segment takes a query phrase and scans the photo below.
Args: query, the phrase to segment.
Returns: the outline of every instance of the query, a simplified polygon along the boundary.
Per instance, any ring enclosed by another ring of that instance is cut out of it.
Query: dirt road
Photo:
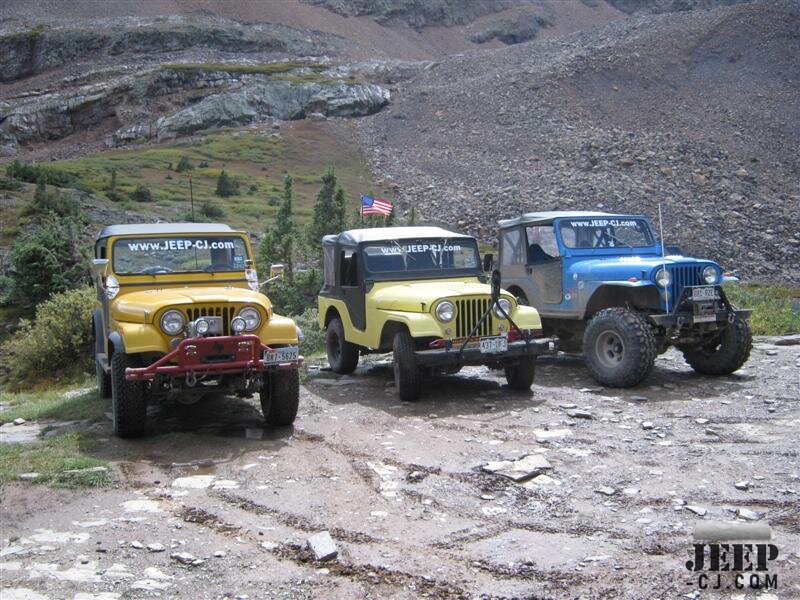
[[[420,403],[408,404],[396,400],[389,367],[382,362],[341,379],[323,371],[311,377],[302,390],[300,415],[293,429],[265,430],[256,402],[217,397],[192,407],[167,406],[154,410],[146,439],[123,442],[103,433],[101,456],[114,462],[118,484],[111,488],[73,491],[18,484],[2,490],[2,547],[0,554],[2,598],[119,598],[418,597],[653,598],[800,597],[800,469],[796,432],[800,422],[800,346],[779,347],[758,343],[746,368],[727,378],[696,376],[674,351],[659,358],[653,376],[638,390],[598,389],[577,360],[563,357],[539,364],[533,394],[511,394],[499,373],[475,367],[430,382]],[[723,589],[734,580],[723,576],[721,590],[699,592],[697,577],[686,570],[695,526],[707,520],[757,520],[772,526],[772,541],[781,551],[768,573],[777,576],[777,591]],[[487,470],[514,466],[492,464],[533,455],[520,466],[545,474],[521,483]],[[338,550],[337,559],[316,562],[305,540],[327,530]]]

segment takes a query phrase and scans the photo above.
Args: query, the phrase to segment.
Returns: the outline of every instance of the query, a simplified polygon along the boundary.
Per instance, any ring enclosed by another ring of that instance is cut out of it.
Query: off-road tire
[[[422,386],[422,373],[416,362],[414,354],[415,348],[413,340],[408,332],[403,331],[396,334],[393,339],[394,373],[395,386],[402,401],[413,402],[419,399]]]
[[[359,347],[355,344],[346,341],[343,324],[339,318],[334,318],[328,325],[326,333],[326,347],[329,364],[333,371],[340,374],[348,374],[353,372],[357,366],[359,359]]]
[[[717,339],[709,345],[689,348],[682,348],[682,352],[686,361],[696,372],[707,375],[724,375],[732,373],[737,370],[748,360],[752,347],[752,333],[748,320],[737,319],[722,331]]]
[[[125,371],[127,367],[135,367],[139,366],[136,360],[123,352],[115,352],[111,361],[111,383],[112,409],[114,432],[118,437],[125,438],[141,437],[144,433],[146,420],[146,400],[143,382],[125,381]]]
[[[517,391],[529,391],[534,380],[535,370],[535,358],[522,358],[519,364],[511,367],[505,367],[505,377],[510,388]]]
[[[112,397],[112,392],[111,375],[105,371],[101,364],[100,360],[96,358],[96,378],[99,394],[101,398],[107,399]]]
[[[287,426],[292,424],[296,417],[299,405],[299,392],[300,382],[298,369],[289,369],[273,372],[269,377],[269,394],[261,395],[261,405],[265,420],[268,424],[276,426]]]
[[[657,353],[656,340],[650,325],[643,316],[623,308],[615,307],[599,311],[589,322],[583,335],[583,350],[585,363],[592,377],[601,384],[612,387],[632,387],[644,380],[652,370]]]

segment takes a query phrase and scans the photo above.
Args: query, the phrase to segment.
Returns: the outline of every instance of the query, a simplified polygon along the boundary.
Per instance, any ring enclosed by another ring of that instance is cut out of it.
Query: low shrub
[[[137,202],[146,203],[153,202],[155,199],[150,189],[142,185],[138,185],[135,189],[130,195],[131,199]]]
[[[300,344],[300,352],[305,356],[309,356],[320,353],[325,351],[325,332],[320,329],[318,322],[318,312],[317,308],[308,308],[302,313],[294,317],[295,322],[300,328],[304,337]]]
[[[213,205],[210,201],[206,201],[200,206],[199,212],[204,216],[211,219],[225,217],[225,211],[220,207]]]
[[[322,273],[316,269],[309,270],[295,272],[292,282],[285,277],[269,284],[266,291],[276,311],[280,314],[292,316],[302,314],[308,309],[316,306],[316,298],[322,286]],[[261,270],[267,273],[268,265],[261,265]]]
[[[740,308],[754,309],[750,321],[752,330],[755,335],[780,335],[800,333],[800,312],[795,306],[795,300],[800,294],[797,290],[772,286],[749,285],[732,283],[724,286],[726,294],[732,304]]]
[[[84,287],[57,294],[36,307],[35,321],[23,321],[21,327],[4,345],[3,351],[7,354],[9,374],[13,380],[21,381],[37,379],[44,373],[60,372],[71,378],[91,370],[93,366],[93,332],[91,319],[95,298],[94,288]]]

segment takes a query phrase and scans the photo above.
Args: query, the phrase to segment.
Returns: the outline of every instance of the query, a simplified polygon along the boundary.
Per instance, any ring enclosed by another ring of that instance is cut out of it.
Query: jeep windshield
[[[425,277],[433,275],[455,276],[480,274],[480,260],[476,241],[469,238],[450,239],[390,240],[366,244],[363,249],[366,271],[372,274],[391,275],[401,277],[405,274]]]
[[[126,238],[116,240],[113,245],[113,272],[119,275],[124,275],[205,272],[225,272],[244,271],[246,261],[249,257],[244,239],[237,236],[216,235],[212,236],[192,236],[169,236]]]
[[[651,247],[655,245],[650,226],[646,220],[633,217],[621,217],[617,218],[562,219],[559,225],[561,237],[565,246],[572,249],[604,249],[637,248]]]

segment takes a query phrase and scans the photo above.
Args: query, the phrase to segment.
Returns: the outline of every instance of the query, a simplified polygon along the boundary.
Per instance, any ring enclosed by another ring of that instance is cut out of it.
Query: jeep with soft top
[[[111,397],[114,431],[119,437],[136,437],[144,434],[148,403],[171,397],[189,405],[212,391],[230,392],[246,398],[258,392],[266,422],[275,425],[290,425],[296,417],[299,398],[299,366],[304,362],[298,351],[299,330],[293,320],[275,314],[268,298],[261,291],[248,234],[220,224],[200,223],[118,224],[105,227],[96,238],[93,265],[98,300],[93,315],[97,383],[102,397]]]
[[[673,346],[681,351],[689,365],[698,373],[713,375],[729,374],[740,368],[748,359],[752,345],[752,335],[748,321],[751,311],[738,309],[729,303],[721,283],[738,279],[723,272],[717,262],[682,256],[677,250],[666,253],[645,216],[566,211],[562,212],[533,212],[499,222],[499,268],[506,286],[519,302],[536,306],[542,318],[545,335],[558,335],[561,350],[582,352],[590,373],[599,383],[614,387],[634,386],[646,378],[651,371],[656,356]]]
[[[393,352],[395,385],[400,398],[407,401],[417,400],[421,394],[423,375],[438,372],[456,373],[463,365],[485,365],[504,369],[508,385],[514,390],[529,390],[533,381],[536,355],[553,350],[553,340],[543,336],[540,318],[534,307],[519,306],[511,294],[500,289],[499,274],[494,272],[492,286],[487,283],[480,259],[478,245],[474,238],[435,227],[390,227],[352,230],[323,237],[324,283],[318,298],[320,326],[325,329],[328,360],[333,371],[343,374],[354,372],[361,354]]]

